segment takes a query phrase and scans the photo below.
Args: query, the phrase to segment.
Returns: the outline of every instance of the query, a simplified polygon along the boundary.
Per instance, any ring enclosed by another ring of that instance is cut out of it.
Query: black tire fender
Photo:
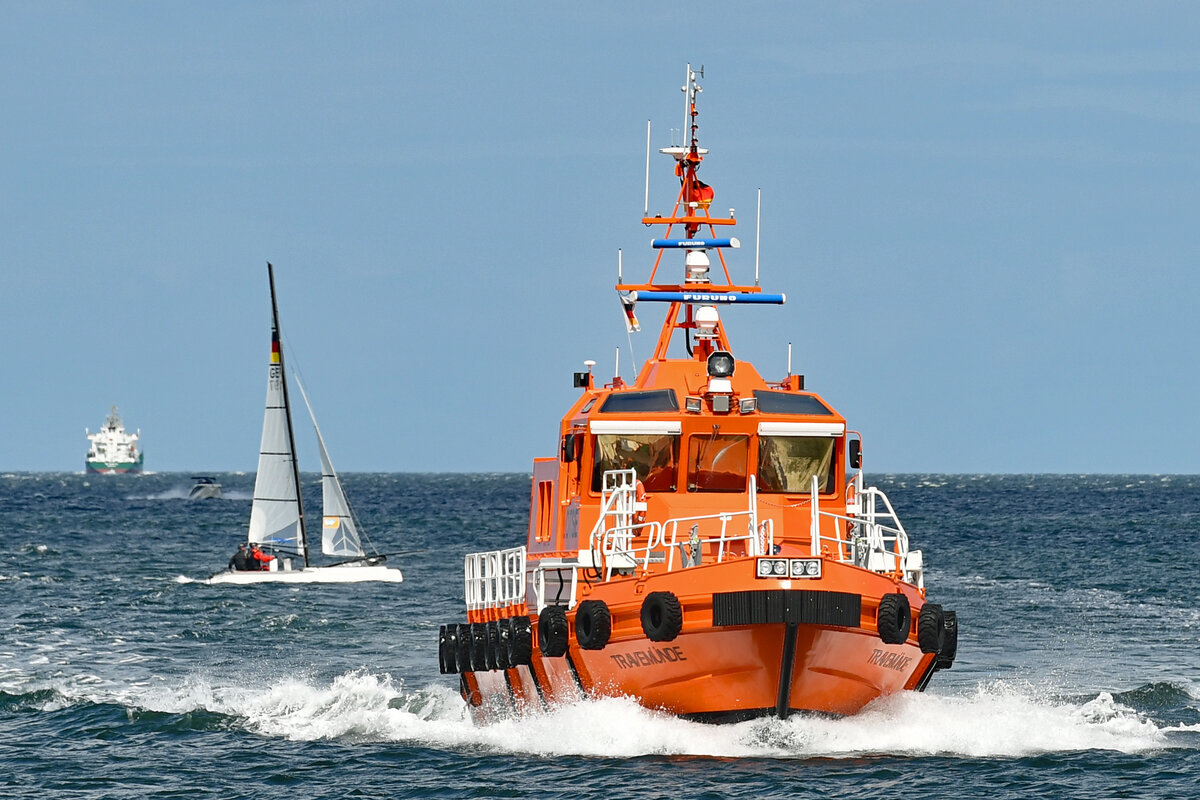
[[[648,594],[643,602],[640,615],[643,631],[650,640],[658,642],[672,641],[678,636],[682,628],[683,614],[681,603],[671,591],[656,591]]]
[[[942,606],[934,603],[925,603],[921,608],[918,618],[918,642],[923,653],[940,653],[944,645],[944,616]]]
[[[911,608],[907,597],[900,593],[891,593],[883,596],[880,601],[877,619],[877,625],[880,637],[883,642],[889,644],[902,644],[907,641],[908,636],[911,626]]]
[[[561,657],[567,652],[569,631],[565,606],[548,606],[542,609],[538,619],[539,645],[543,655],[550,657]]]
[[[496,658],[497,668],[501,670],[505,670],[513,666],[510,660],[512,628],[512,618],[504,618],[497,621],[498,637],[498,641],[496,651]]]
[[[474,671],[485,671],[489,669],[487,656],[488,644],[487,623],[470,623],[471,639],[471,663]]]
[[[496,670],[501,668],[499,663],[500,657],[500,640],[499,625],[497,621],[494,620],[483,623],[486,634],[486,661],[488,670]],[[505,661],[507,657],[505,653]]]
[[[472,671],[472,641],[471,626],[466,623],[460,623],[455,626],[456,630],[455,641],[455,661],[458,671],[462,673]]]
[[[441,674],[454,674],[458,672],[456,661],[456,640],[457,628],[455,624],[440,626],[439,635],[439,669]]]
[[[949,669],[955,660],[957,648],[958,629],[956,611],[946,610],[943,614],[943,630],[942,645],[935,662],[935,669]]]
[[[610,610],[602,600],[584,600],[577,606],[575,618],[575,628],[576,638],[581,648],[589,650],[599,650],[604,648],[611,637],[612,623]]]
[[[528,615],[510,618],[511,635],[509,641],[509,651],[508,658],[510,668],[522,665],[531,665],[533,645],[532,624]]]

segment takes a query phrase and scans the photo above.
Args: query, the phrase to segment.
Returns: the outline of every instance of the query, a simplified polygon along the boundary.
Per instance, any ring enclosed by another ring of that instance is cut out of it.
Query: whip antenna
[[[759,286],[759,255],[760,243],[761,221],[761,188],[759,188],[757,194],[756,234],[755,259],[755,286]]]
[[[648,217],[648,207],[650,168],[651,136],[651,123],[648,119],[647,124],[646,151],[645,172],[645,184],[644,217]]]

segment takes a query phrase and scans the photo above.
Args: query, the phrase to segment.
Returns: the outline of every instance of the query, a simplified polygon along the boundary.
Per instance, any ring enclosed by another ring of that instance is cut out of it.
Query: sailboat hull
[[[212,584],[229,584],[240,585],[266,583],[292,583],[296,584],[319,583],[343,583],[380,582],[399,583],[403,581],[401,570],[380,565],[337,565],[288,570],[258,571],[236,571],[230,570],[213,574],[205,583]]]

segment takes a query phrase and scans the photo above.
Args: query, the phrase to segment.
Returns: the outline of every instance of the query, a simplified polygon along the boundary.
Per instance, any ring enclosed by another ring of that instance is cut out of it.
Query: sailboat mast
[[[286,425],[290,449],[293,474],[296,490],[297,505],[299,518],[299,535],[304,566],[309,566],[309,550],[303,506],[298,460],[295,442],[286,375],[278,315],[272,263],[268,262],[268,269],[271,297],[273,334],[280,340],[279,355],[280,374],[285,410]]]

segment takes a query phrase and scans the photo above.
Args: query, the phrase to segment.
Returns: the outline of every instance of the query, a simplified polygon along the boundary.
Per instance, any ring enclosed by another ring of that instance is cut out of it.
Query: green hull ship
[[[112,406],[104,425],[97,433],[89,433],[85,427],[85,433],[90,443],[85,463],[87,474],[139,474],[143,471],[144,453],[139,450],[140,429],[135,433],[127,433],[121,422],[116,406]]]

